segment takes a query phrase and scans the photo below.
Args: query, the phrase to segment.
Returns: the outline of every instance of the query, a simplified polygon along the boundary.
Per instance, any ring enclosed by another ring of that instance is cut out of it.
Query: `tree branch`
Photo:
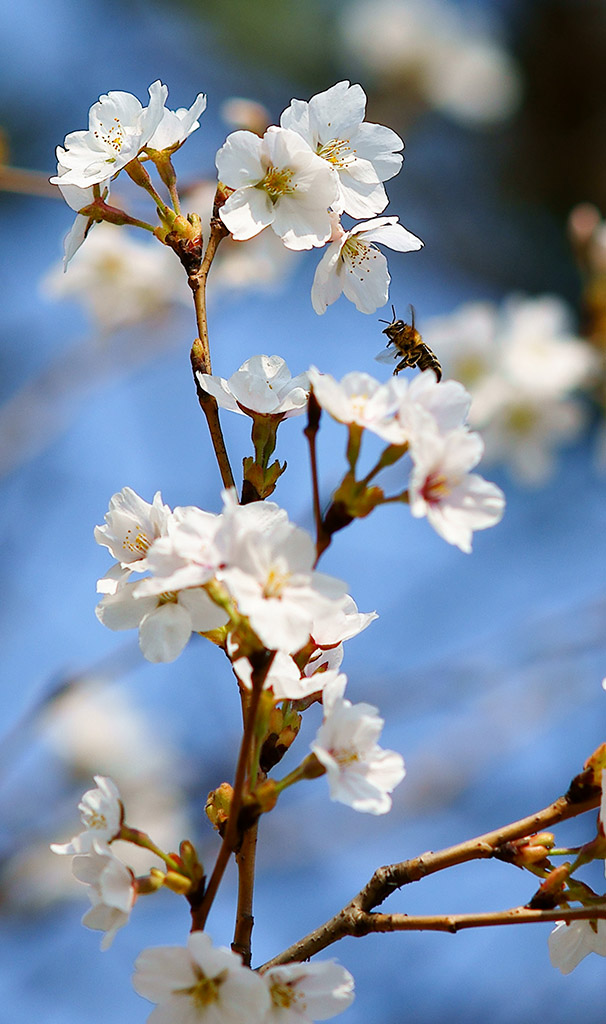
[[[606,919],[606,902],[598,906],[574,908],[558,908],[547,910],[537,910],[522,906],[503,911],[468,914],[414,916],[403,914],[362,914],[358,920],[356,935],[364,935],[372,932],[419,931],[436,931],[454,933],[469,928],[519,924],[542,923],[565,921]]]
[[[476,859],[487,859],[493,857],[504,843],[522,838],[595,808],[599,805],[601,795],[599,789],[592,787],[584,799],[576,799],[568,794],[559,798],[554,803],[532,815],[472,839],[437,852],[427,852],[415,858],[379,868],[366,885],[346,906],[327,922],[263,965],[263,969],[279,964],[305,960],[347,935],[356,936],[383,929],[375,927],[375,921],[397,921],[401,927],[384,927],[385,931],[424,928],[431,927],[435,930],[455,931],[463,927],[483,926],[477,923],[485,918],[484,924],[499,923],[521,923],[525,921],[568,920],[606,916],[598,911],[535,911],[519,908],[507,912],[507,921],[494,920],[494,915],[451,915],[431,917],[408,917],[404,915],[374,915],[369,913],[398,888],[444,869]],[[522,911],[529,916],[522,919]]]

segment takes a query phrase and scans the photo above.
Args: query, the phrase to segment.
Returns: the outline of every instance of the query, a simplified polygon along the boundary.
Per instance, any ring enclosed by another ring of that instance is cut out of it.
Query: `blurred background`
[[[195,638],[174,665],[144,663],[133,635],[110,633],[95,620],[95,582],[109,562],[92,537],[112,494],[127,484],[149,501],[158,488],[168,504],[220,509],[219,482],[191,380],[188,355],[195,328],[187,291],[168,252],[135,233],[97,226],[63,276],[60,251],[74,215],[45,180],[55,171],[54,150],[68,132],[86,127],[88,108],[107,90],[128,90],[146,102],[148,84],[159,77],[170,86],[169,107],[189,106],[200,90],[209,95],[200,128],[174,159],[189,209],[206,212],[216,152],[228,132],[256,117],[274,124],[293,96],[304,99],[344,78],[361,83],[369,96],[368,119],[392,126],[406,141],[404,170],[386,185],[392,213],[426,242],[421,253],[390,254],[392,302],[401,317],[414,305],[417,325],[450,372],[466,382],[474,395],[472,419],[488,439],[484,475],[503,486],[509,504],[502,524],[476,536],[471,557],[449,546],[423,522],[389,506],[337,536],[323,569],[344,579],[362,611],[377,609],[381,617],[345,648],[350,697],[377,704],[386,720],[383,744],[404,754],[408,771],[389,815],[376,819],[328,802],[324,779],[289,791],[261,826],[253,960],[259,964],[330,916],[365,883],[376,866],[460,841],[550,804],[605,736],[606,612],[603,389],[606,174],[606,5],[600,0],[306,0],[153,0],[126,3],[115,0],[25,0],[0,12],[2,301],[0,398],[2,707],[0,764],[0,1017],[49,1024],[143,1022],[152,1008],[130,988],[131,963],[144,946],[185,943],[189,925],[185,902],[167,892],[138,902],[130,923],[102,955],[98,935],[79,926],[87,895],[47,845],[78,832],[77,801],[96,773],[112,775],[124,795],[129,821],[172,848],[188,834],[210,865],[218,845],[202,811],[207,792],[232,775],[239,724],[238,697],[220,652]],[[546,926],[444,934],[408,934],[348,940],[330,951],[356,976],[357,998],[343,1022],[510,1021],[515,1015],[602,1023],[606,962],[593,955],[565,978],[549,965]],[[281,354],[295,375],[313,363],[338,376],[356,367],[387,380],[390,370],[373,362],[384,342],[378,317],[361,315],[343,298],[317,318],[308,298],[318,253],[285,254],[266,233],[249,246],[226,245],[212,288],[210,319],[214,372],[227,377],[252,353]],[[412,913],[496,910],[528,901],[533,880],[505,864],[482,863],[442,873],[392,897],[386,908]],[[312,525],[303,420],[283,424],[277,454],[291,463],[274,496],[300,525]],[[319,445],[324,496],[343,472],[343,431],[327,423]],[[227,883],[208,922],[215,943],[230,944],[234,893]],[[224,428],[234,467],[249,452],[248,421],[225,413]],[[580,820],[558,830],[561,844],[589,839],[594,821]],[[285,768],[293,767],[319,724],[315,708]],[[594,863],[584,878],[603,892],[602,868]],[[261,112],[229,102],[236,97],[262,104]],[[137,204],[119,178],[114,195]]]

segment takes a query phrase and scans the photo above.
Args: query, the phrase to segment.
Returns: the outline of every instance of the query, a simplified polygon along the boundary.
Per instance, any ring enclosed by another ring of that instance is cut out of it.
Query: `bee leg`
[[[397,375],[398,373],[409,365],[408,359],[409,358],[405,357],[397,364],[394,370],[394,375]]]

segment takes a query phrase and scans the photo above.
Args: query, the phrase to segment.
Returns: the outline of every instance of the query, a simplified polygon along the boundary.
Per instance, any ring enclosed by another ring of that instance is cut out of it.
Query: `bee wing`
[[[391,364],[399,358],[402,358],[396,350],[391,346],[382,350],[379,354],[374,357],[376,361],[383,364]]]

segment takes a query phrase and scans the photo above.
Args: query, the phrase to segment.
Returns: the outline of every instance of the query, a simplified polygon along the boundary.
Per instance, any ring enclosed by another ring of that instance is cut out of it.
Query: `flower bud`
[[[568,879],[570,867],[570,863],[567,862],[552,870],[543,882],[528,904],[528,908],[541,910],[552,909],[559,905],[561,896],[564,891],[565,885]]]
[[[231,785],[225,782],[220,785],[217,789],[209,793],[205,807],[206,814],[214,828],[222,835],[229,816],[233,794],[233,789]]]
[[[183,840],[180,845],[179,852],[184,871],[191,880],[195,883],[199,883],[204,876],[204,868],[200,861],[196,850],[192,843],[188,840]]]
[[[570,803],[579,803],[589,799],[601,791],[601,780],[602,772],[606,767],[606,743],[603,743],[593,752],[584,764],[584,770],[573,778],[566,796]]]
[[[180,895],[185,895],[189,893],[192,887],[192,880],[178,873],[173,871],[168,871],[164,877],[164,885],[172,891]]]
[[[504,844],[494,853],[497,858],[516,865],[521,868],[532,866],[546,860],[549,850],[555,846],[555,837],[551,833],[543,832]]]

